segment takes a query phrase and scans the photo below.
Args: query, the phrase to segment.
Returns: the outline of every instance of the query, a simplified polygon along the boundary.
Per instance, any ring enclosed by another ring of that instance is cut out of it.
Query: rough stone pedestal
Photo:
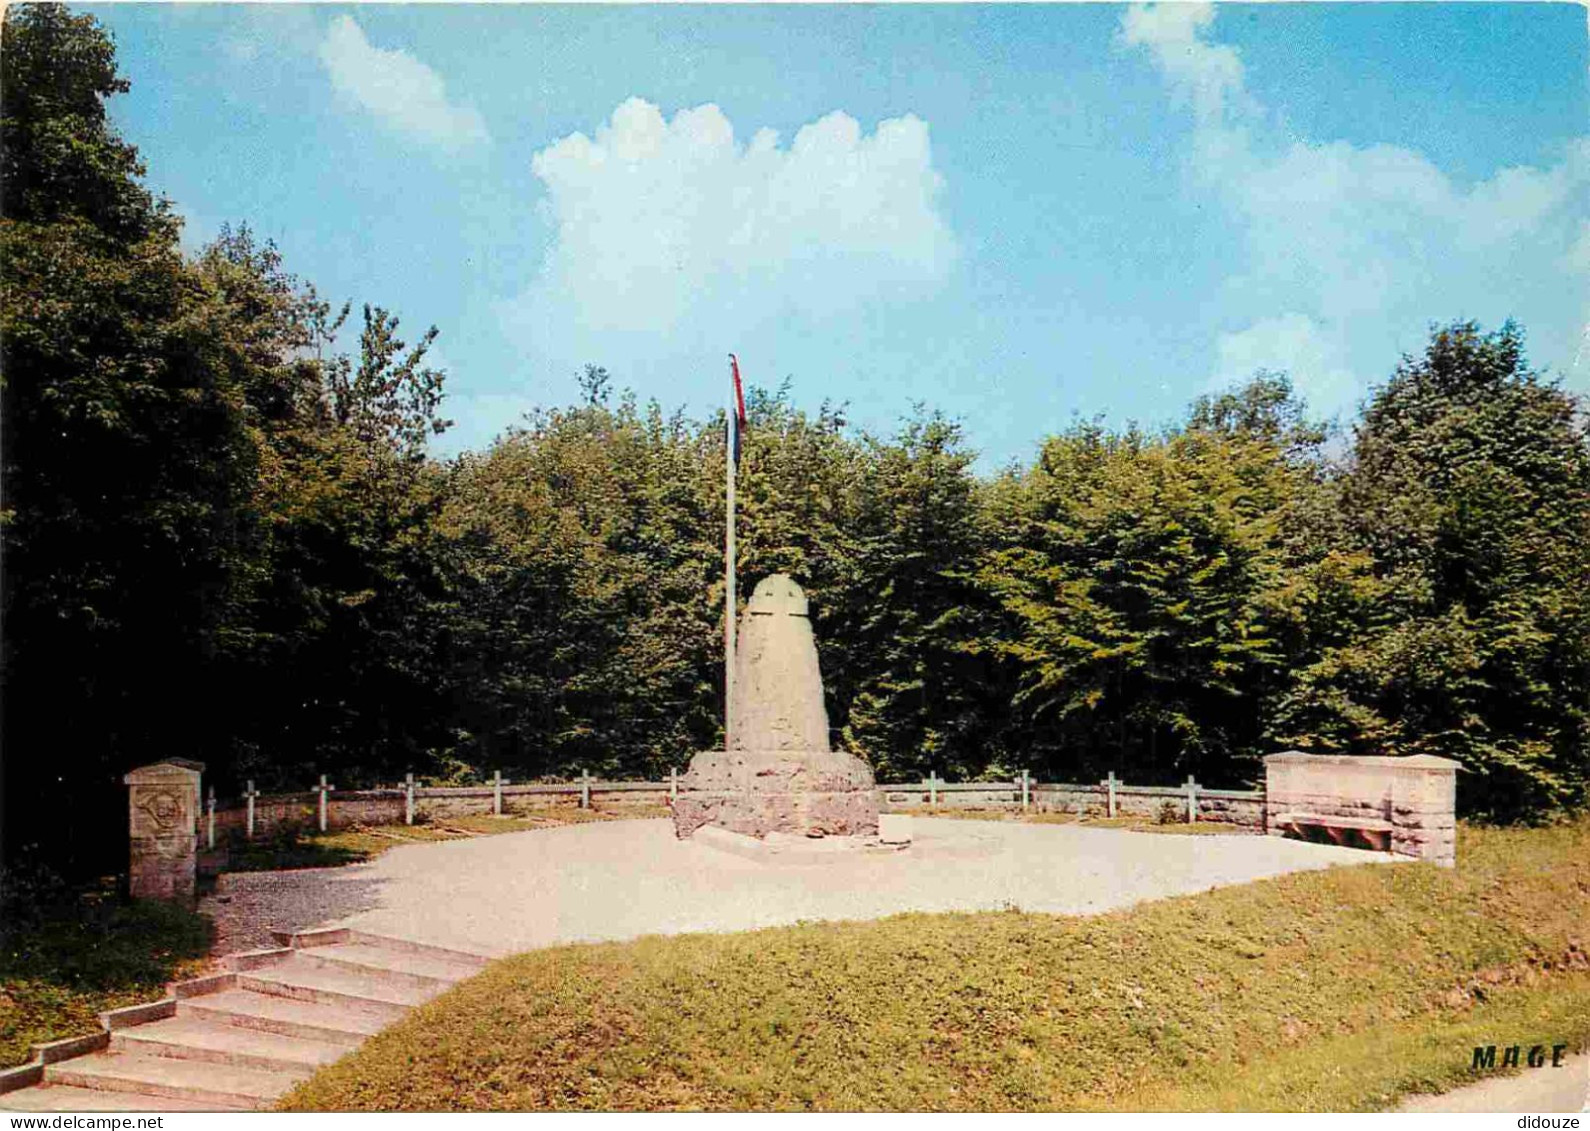
[[[123,781],[130,787],[130,895],[135,898],[148,898],[185,903],[194,900],[196,887],[197,819],[203,763],[173,758],[129,771]]]
[[[796,583],[784,575],[772,575],[759,583],[739,624],[729,750],[698,752],[679,784],[679,794],[674,803],[676,834],[684,839],[706,824],[759,839],[775,832],[816,837],[875,837],[879,828],[876,788],[871,768],[851,754],[829,749],[828,724],[816,647],[804,594]]]
[[[878,813],[872,771],[858,758],[843,752],[738,751],[704,751],[694,757],[674,806],[676,833],[684,838],[708,824],[746,835],[762,838],[773,831],[826,836],[869,836],[877,833]]]

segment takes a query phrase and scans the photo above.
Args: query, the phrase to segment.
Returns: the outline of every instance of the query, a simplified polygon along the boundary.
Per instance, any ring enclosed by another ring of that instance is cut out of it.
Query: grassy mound
[[[1462,829],[1457,872],[1412,863],[1328,869],[1176,898],[1093,918],[1000,913],[899,916],[877,922],[812,924],[731,935],[701,935],[550,949],[509,958],[419,1010],[283,1099],[288,1110],[801,1109],[1011,1109],[1164,1106],[1377,1106],[1406,1091],[1436,1089],[1465,1077],[1474,1033],[1532,1016],[1544,1037],[1582,1046],[1589,1032],[1590,970],[1582,933],[1590,919],[1590,821],[1542,830]],[[1397,1034],[1411,1050],[1427,1031],[1452,1036],[1409,1060],[1396,1053]],[[1299,1086],[1334,1076],[1348,1082],[1335,1090]]]

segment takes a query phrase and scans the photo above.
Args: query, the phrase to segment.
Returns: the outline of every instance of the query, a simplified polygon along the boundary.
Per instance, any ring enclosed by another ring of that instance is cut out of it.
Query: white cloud
[[[1148,50],[1174,95],[1195,107],[1191,168],[1195,189],[1217,196],[1240,224],[1245,238],[1244,268],[1227,283],[1227,318],[1251,323],[1249,329],[1216,341],[1222,371],[1233,359],[1264,351],[1291,352],[1303,363],[1323,366],[1338,400],[1319,403],[1326,412],[1345,407],[1371,383],[1387,376],[1399,351],[1419,349],[1429,322],[1471,317],[1493,327],[1508,316],[1517,317],[1529,335],[1533,361],[1567,368],[1590,297],[1590,265],[1578,251],[1582,219],[1590,210],[1590,139],[1580,139],[1551,168],[1510,167],[1466,188],[1418,152],[1391,144],[1356,145],[1342,140],[1263,143],[1264,110],[1246,93],[1242,61],[1235,49],[1207,40],[1215,14],[1207,5],[1159,5],[1129,8],[1120,25],[1121,42]]]
[[[1231,102],[1244,102],[1242,62],[1235,48],[1206,42],[1200,34],[1214,21],[1214,7],[1205,3],[1160,3],[1128,7],[1121,20],[1121,38],[1127,46],[1144,47],[1154,55],[1157,65],[1172,82],[1179,97],[1190,98],[1200,121],[1217,121]]]
[[[1328,332],[1307,315],[1291,312],[1279,316],[1262,319],[1240,332],[1220,334],[1217,339],[1218,371],[1210,383],[1211,390],[1243,383],[1258,369],[1286,371],[1292,379],[1294,388],[1312,407],[1341,406],[1352,399],[1357,384],[1337,345],[1338,336]]]
[[[622,340],[683,352],[728,326],[741,330],[789,314],[818,318],[882,297],[926,292],[945,279],[956,257],[955,241],[937,203],[942,180],[932,167],[928,125],[912,115],[881,121],[870,135],[839,110],[801,128],[786,148],[770,129],[759,130],[743,145],[717,105],[681,110],[669,121],[652,103],[630,97],[590,136],[574,132],[536,153],[531,167],[546,189],[542,212],[554,234],[538,276],[504,311],[506,320],[564,365],[586,357],[623,358]]]
[[[331,21],[317,51],[337,90],[400,132],[447,149],[459,149],[490,141],[485,124],[477,110],[449,102],[441,75],[406,51],[374,47],[366,38],[361,27],[346,14]]]

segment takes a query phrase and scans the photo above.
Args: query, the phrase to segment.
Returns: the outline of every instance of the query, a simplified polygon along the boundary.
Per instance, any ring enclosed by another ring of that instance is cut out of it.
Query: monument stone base
[[[845,752],[746,751],[704,751],[693,758],[689,772],[680,779],[680,791],[672,806],[677,837],[684,838],[710,824],[741,835],[763,838],[775,832],[808,837],[876,837],[880,823],[873,774],[863,761]]]
[[[910,844],[888,842],[877,836],[828,836],[816,839],[787,833],[773,832],[762,838],[739,834],[712,824],[700,828],[690,840],[728,854],[765,863],[792,864],[819,864],[858,854],[891,854],[908,849]]]

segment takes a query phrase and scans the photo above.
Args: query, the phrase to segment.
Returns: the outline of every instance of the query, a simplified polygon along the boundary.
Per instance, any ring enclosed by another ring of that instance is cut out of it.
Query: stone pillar
[[[203,763],[172,758],[130,771],[123,780],[130,788],[130,894],[134,897],[189,903],[194,899],[196,884],[197,824]]]
[[[1401,759],[1391,785],[1392,826],[1391,851],[1448,867],[1456,867],[1455,787],[1458,762],[1431,755],[1417,755]]]

